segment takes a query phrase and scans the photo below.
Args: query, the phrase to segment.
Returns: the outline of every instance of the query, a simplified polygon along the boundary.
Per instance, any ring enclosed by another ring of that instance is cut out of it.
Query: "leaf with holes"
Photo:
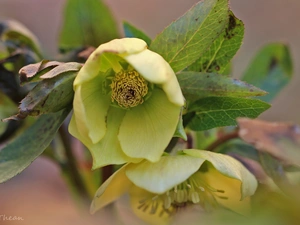
[[[216,72],[222,74],[226,73],[227,66],[230,61],[239,49],[242,43],[244,35],[244,25],[242,21],[235,17],[231,11],[229,17],[229,21],[225,29],[214,42],[211,46],[207,52],[203,55],[195,62],[187,68],[187,71],[212,72]]]

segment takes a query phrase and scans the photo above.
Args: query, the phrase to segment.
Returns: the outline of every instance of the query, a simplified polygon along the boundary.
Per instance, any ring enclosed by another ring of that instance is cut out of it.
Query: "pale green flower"
[[[79,72],[74,82],[75,95],[73,105],[74,111],[69,128],[70,133],[84,143],[90,150],[94,160],[93,169],[110,164],[122,164],[128,162],[140,162],[143,158],[153,162],[158,161],[173,135],[179,120],[181,108],[184,104],[184,99],[176,77],[170,66],[160,55],[147,49],[147,45],[143,40],[135,38],[126,38],[122,39],[116,39],[99,46],[90,56]]]
[[[114,201],[124,194],[129,192],[131,206],[136,215],[151,224],[167,224],[170,220],[177,209],[190,205],[198,204],[208,211],[211,211],[221,206],[228,208],[234,211],[246,215],[250,210],[250,200],[249,196],[253,195],[257,186],[257,182],[253,175],[239,162],[232,157],[207,151],[188,149],[190,150],[183,150],[180,154],[173,156],[162,156],[159,162],[152,163],[145,160],[137,164],[131,163],[124,166],[112,175],[97,191],[91,206],[91,212],[93,213],[101,208]]]

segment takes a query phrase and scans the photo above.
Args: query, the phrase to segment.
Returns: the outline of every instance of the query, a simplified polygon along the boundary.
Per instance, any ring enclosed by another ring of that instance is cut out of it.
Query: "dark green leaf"
[[[189,127],[193,130],[205,130],[217,127],[235,125],[237,125],[236,118],[241,117],[247,117],[254,118],[270,107],[270,105],[266,103],[256,99],[237,98],[231,97],[208,97],[206,98],[200,99],[197,101],[190,107],[188,109],[189,112],[194,113],[194,117],[189,124]]]
[[[259,158],[257,150],[251,145],[244,142],[239,139],[233,139],[235,140],[228,141],[217,148],[216,152],[224,154],[227,154],[236,156],[240,156],[257,161],[259,161]]]
[[[226,71],[226,67],[230,61],[239,49],[241,45],[244,35],[244,25],[242,21],[236,18],[232,12],[230,12],[229,17],[229,21],[225,29],[214,42],[211,46],[208,51],[207,51],[195,62],[187,68],[188,71],[211,72],[216,72],[222,74]]]
[[[273,43],[269,44],[260,50],[251,63],[245,73],[242,79],[243,80],[252,84],[270,93],[266,96],[259,98],[268,102],[272,101],[274,98],[280,91],[290,80],[293,72],[293,68],[289,48],[285,44],[279,43]]]
[[[18,83],[17,77],[16,77],[14,73],[8,70],[1,64],[0,65],[0,90],[16,103],[20,102],[24,96],[23,95],[22,91]]]
[[[198,3],[185,14],[177,20],[169,25],[166,29],[153,40],[150,49],[156,52],[164,57],[166,61],[168,61],[175,72],[182,70],[191,64],[205,53],[214,41],[220,34],[223,30],[228,22],[228,0],[206,0]]]
[[[123,27],[125,34],[126,37],[132,37],[139,38],[143,40],[147,43],[148,46],[150,46],[151,42],[151,38],[150,38],[143,32],[127,22],[123,22]]]
[[[267,94],[260,89],[253,86],[242,81],[224,76],[219,74],[210,73],[188,72],[182,72],[177,75],[177,77],[183,93],[185,97],[188,101],[194,101],[200,98],[211,96],[219,96],[242,97],[261,96]]]
[[[62,50],[69,50],[80,47],[85,46],[92,46],[96,47],[101,44],[109,41],[115,38],[119,37],[117,29],[116,23],[111,13],[106,5],[100,0],[68,0],[65,7],[63,24],[59,40],[59,48]]]
[[[58,129],[70,111],[68,108],[64,110],[56,113],[44,115],[39,118],[36,122],[11,143],[4,147],[0,152],[0,183],[7,181],[21,172],[33,162],[44,150],[50,143],[54,137]]]

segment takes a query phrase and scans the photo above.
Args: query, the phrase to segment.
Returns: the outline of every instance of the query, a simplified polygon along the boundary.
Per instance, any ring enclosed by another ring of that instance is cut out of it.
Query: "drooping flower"
[[[137,164],[131,163],[127,164],[116,172],[105,182],[101,186],[96,193],[91,206],[91,212],[93,213],[110,203],[116,200],[124,194],[129,192],[131,206],[136,215],[151,224],[167,224],[179,208],[195,204],[200,205],[204,210],[211,211],[220,207],[228,208],[241,214],[245,214],[249,213],[250,204],[249,197],[254,194],[257,186],[257,182],[253,175],[239,162],[232,157],[221,154],[200,150],[188,149],[190,150],[183,150],[180,154],[172,156],[168,155],[161,157],[160,161],[153,163],[145,160]]]
[[[128,162],[138,162],[144,159],[154,162],[158,161],[173,135],[179,120],[181,109],[184,103],[184,99],[176,77],[170,66],[160,55],[147,49],[147,45],[143,40],[135,38],[126,38],[122,39],[116,39],[99,46],[90,56],[79,72],[74,82],[74,89],[75,93],[73,105],[74,111],[69,127],[70,133],[84,143],[90,150],[94,160],[93,169],[110,164],[122,164]]]

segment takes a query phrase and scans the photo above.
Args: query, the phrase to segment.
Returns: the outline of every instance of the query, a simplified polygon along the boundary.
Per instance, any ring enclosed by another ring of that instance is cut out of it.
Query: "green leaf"
[[[187,68],[188,71],[211,72],[216,72],[222,74],[226,71],[226,67],[230,61],[239,49],[242,43],[244,35],[244,25],[242,21],[236,18],[231,11],[229,14],[229,21],[225,29],[214,42],[211,46],[209,50],[204,53],[199,59]]]
[[[4,147],[0,152],[0,183],[7,181],[21,172],[33,162],[44,150],[50,143],[54,137],[58,129],[70,111],[68,108],[64,110],[56,113],[44,115],[39,118],[36,122],[11,143]]]
[[[16,48],[22,48],[26,47],[34,51],[39,58],[42,58],[42,56],[39,42],[35,35],[22,24],[16,21],[12,20],[8,20],[0,23],[0,39],[5,42],[6,47],[15,49]]]
[[[143,40],[147,43],[148,46],[150,46],[151,42],[151,38],[147,36],[144,32],[138,29],[132,25],[125,21],[123,23],[123,27],[125,34],[126,37],[132,37],[139,38]]]
[[[243,80],[252,84],[270,93],[266,96],[259,98],[268,102],[272,101],[274,98],[280,91],[290,80],[292,76],[293,71],[293,67],[290,52],[288,46],[284,44],[280,43],[273,43],[267,45],[259,51],[246,71],[242,79]]]
[[[185,14],[177,20],[169,25],[166,29],[153,40],[150,49],[163,56],[166,61],[169,62],[174,71],[177,72],[187,67],[205,53],[214,41],[221,33],[228,22],[228,0],[205,0],[198,3]]]
[[[254,118],[270,107],[270,105],[266,103],[256,99],[252,99],[229,97],[209,97],[200,99],[193,104],[187,111],[194,113],[194,117],[192,118],[190,123],[188,124],[191,129],[196,131],[203,130],[224,126],[237,125],[236,118],[241,117],[247,117]]]
[[[116,23],[111,13],[106,5],[100,0],[68,0],[65,7],[64,16],[64,20],[61,32],[59,39],[59,48],[62,50],[69,50],[80,47],[85,46],[92,46],[97,47],[101,44],[109,41],[118,37],[119,37],[117,29]]]
[[[194,101],[200,98],[211,96],[217,96],[240,97],[244,97],[261,96],[266,94],[266,92],[252,85],[246,83],[242,81],[228,77],[219,74],[211,73],[187,72],[182,72],[177,75],[177,77],[182,90],[183,94],[188,101]]]
[[[251,145],[244,142],[239,139],[234,139],[229,141],[228,141],[218,147],[215,151],[216,152],[233,156],[238,156],[235,158],[238,158],[240,156],[245,157],[245,158],[257,161],[259,161],[259,158],[257,150]]]

